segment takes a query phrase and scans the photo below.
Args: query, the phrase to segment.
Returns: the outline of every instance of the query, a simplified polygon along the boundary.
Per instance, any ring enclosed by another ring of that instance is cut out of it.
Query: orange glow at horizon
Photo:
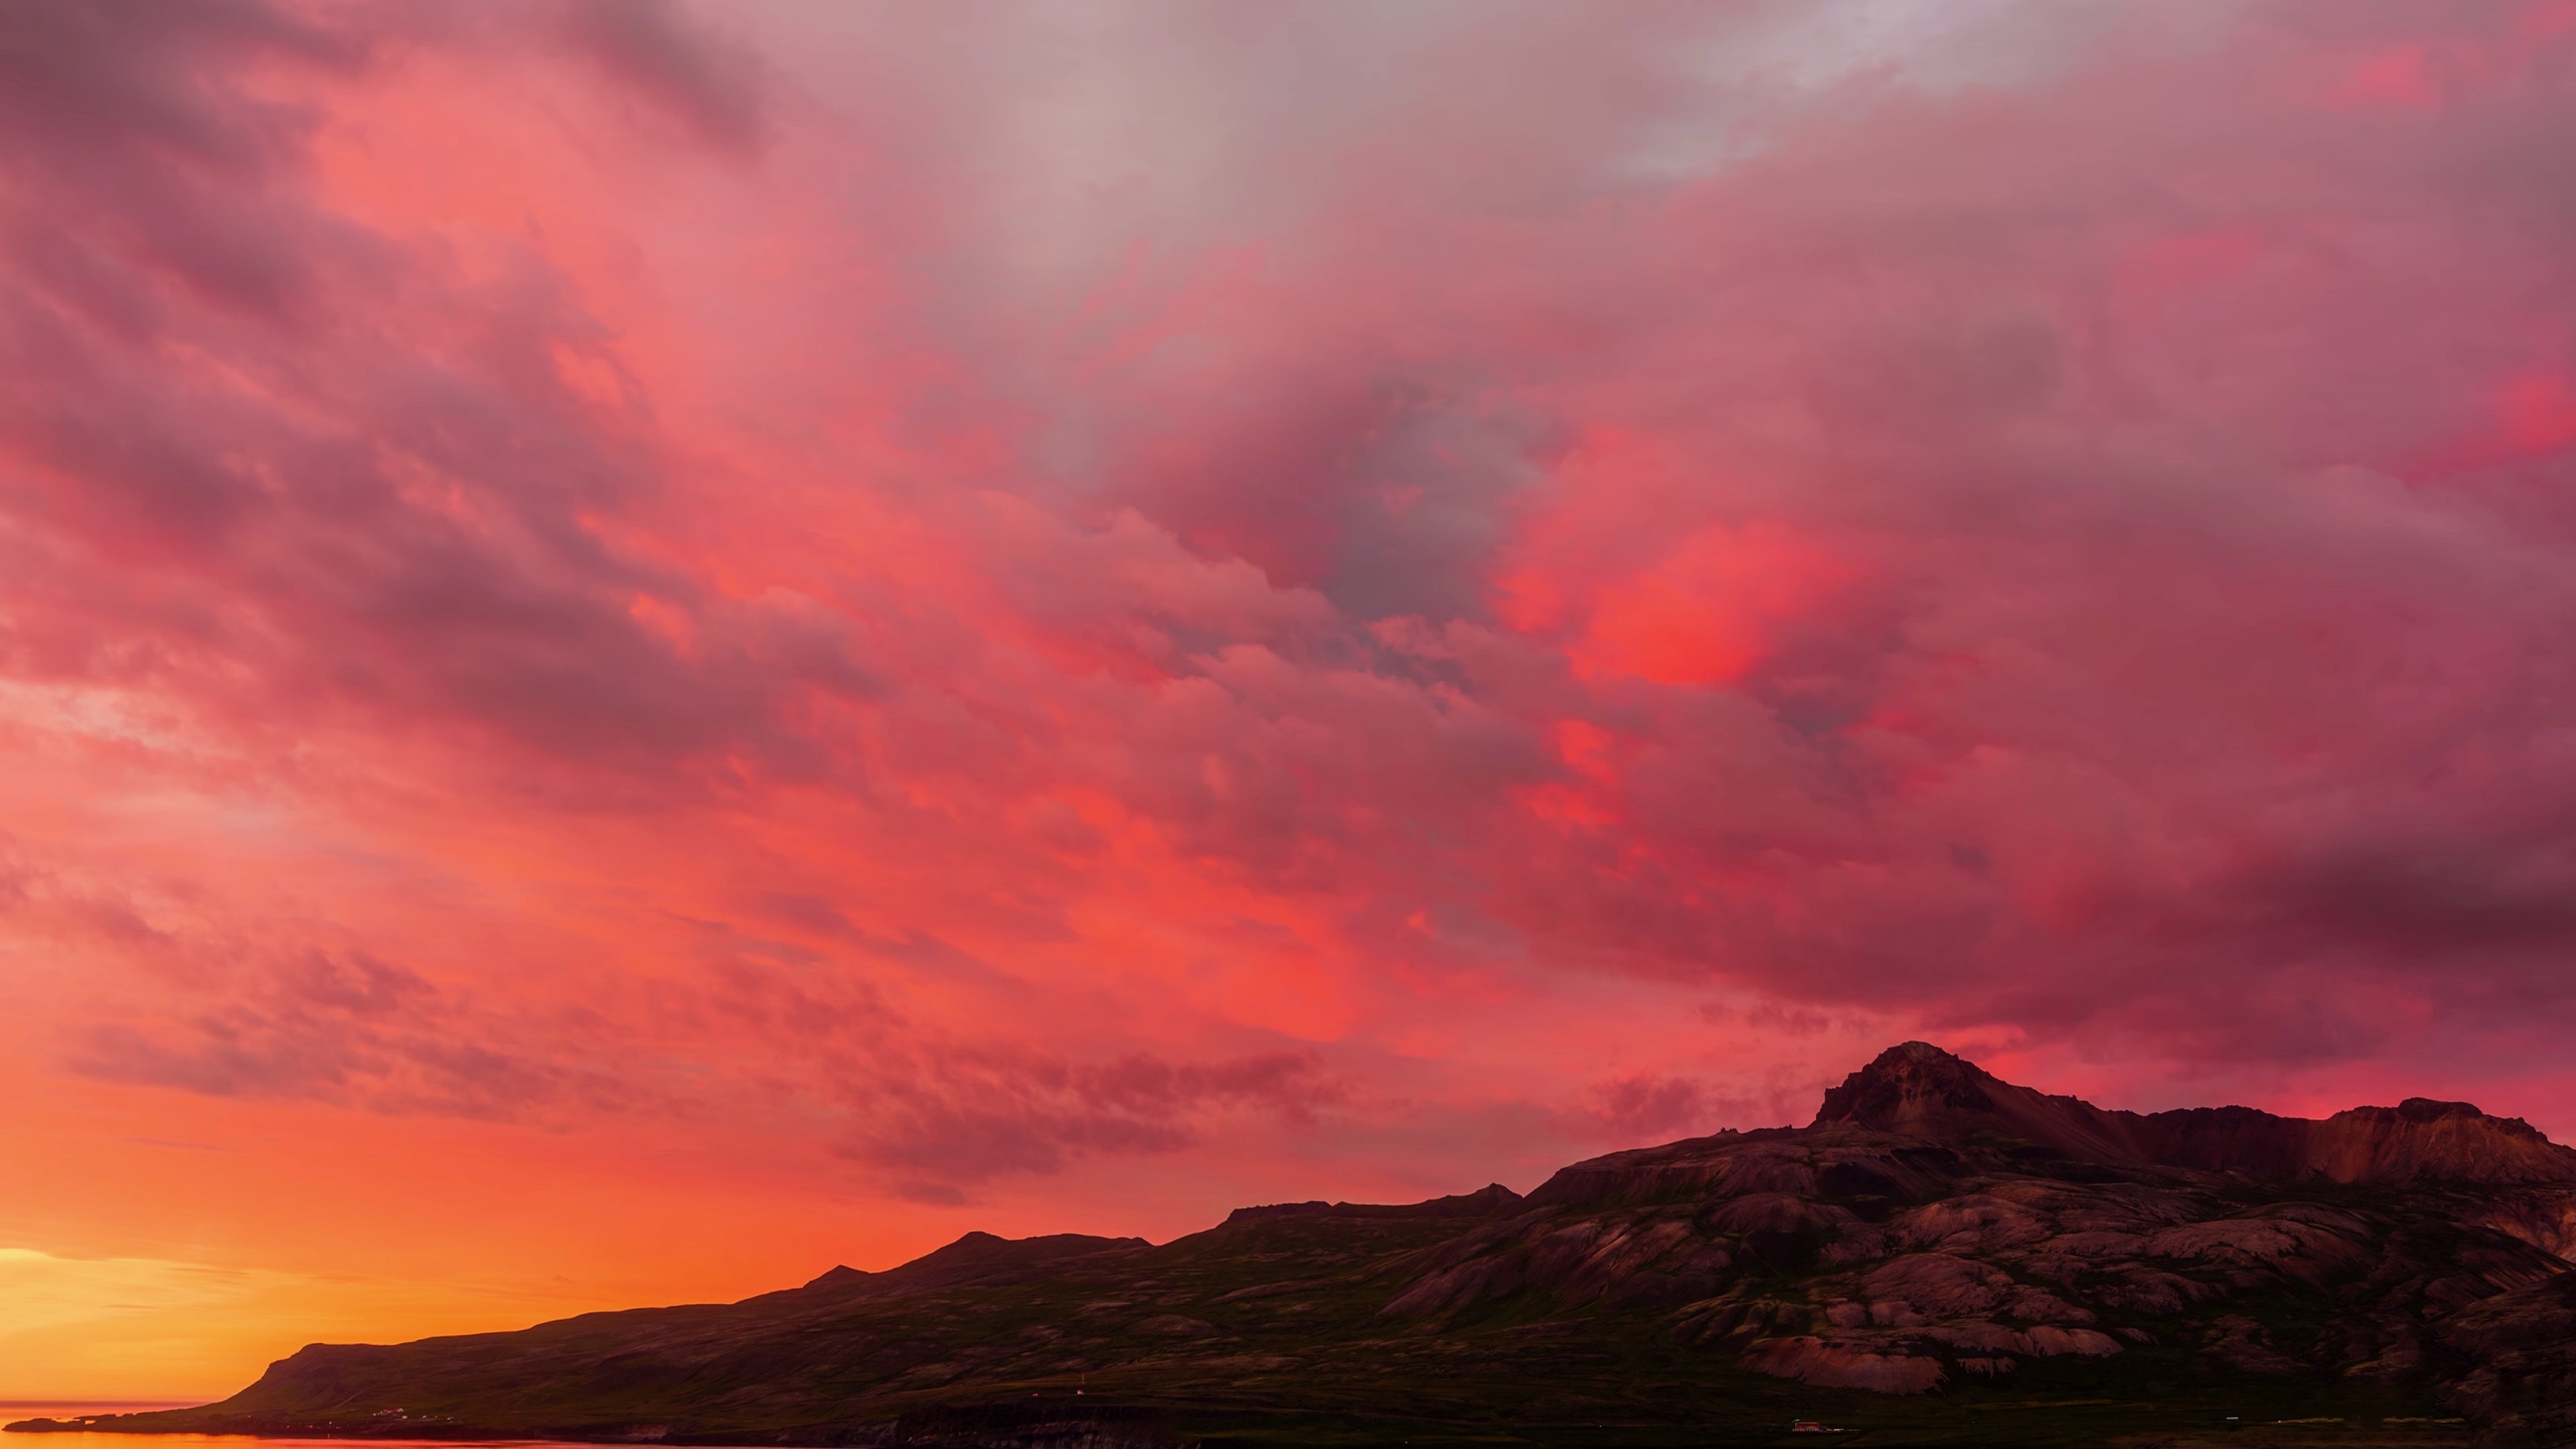
[[[2460,1097],[2576,1135],[2565,800],[2576,799],[2576,314],[2564,218],[2529,168],[2576,119],[2576,38],[2565,5],[2350,6],[2306,29],[2259,5],[2073,25],[2034,0],[1962,28],[1927,1],[1848,28],[1761,6],[1588,15],[1101,9],[546,4],[462,11],[213,0],[166,25],[40,5],[0,18],[0,46],[50,77],[0,100],[0,1097],[0,1399],[217,1397],[304,1342],[504,1329],[595,1308],[747,1297],[843,1264],[882,1269],[971,1230],[1179,1236],[1249,1201],[1422,1199],[1682,1134],[1807,1120],[1820,1090],[1892,1041],[1924,1036],[2045,1087],[2140,1109],[2231,1100],[2309,1114],[2401,1095]]]

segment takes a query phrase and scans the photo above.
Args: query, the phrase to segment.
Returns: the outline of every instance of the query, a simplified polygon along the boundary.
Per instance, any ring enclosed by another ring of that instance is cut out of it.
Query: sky
[[[2419,1094],[2576,1126],[2576,169],[2576,4],[2553,0],[1225,5],[69,0],[0,8],[0,1395],[218,1397],[300,1344],[512,1327],[593,1308],[730,1298],[913,1256],[971,1229],[1179,1236],[1256,1201],[1420,1199],[1681,1135],[1807,1121],[1821,1090],[1894,1041],[1935,1040],[2015,1080],[2140,1111],[2227,1101],[2310,1115]]]

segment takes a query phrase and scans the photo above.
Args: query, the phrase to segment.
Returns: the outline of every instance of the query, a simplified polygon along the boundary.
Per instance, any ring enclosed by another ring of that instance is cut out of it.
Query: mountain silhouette
[[[2199,1108],[2140,1115],[2012,1085],[1935,1046],[1913,1041],[1890,1049],[1825,1096],[1815,1126],[1846,1124],[1946,1140],[1987,1132],[2044,1145],[2083,1160],[2281,1177],[2317,1174],[2339,1183],[2400,1182],[2422,1179],[2520,1184],[2576,1182],[2576,1152],[2554,1144],[2521,1120],[2490,1117],[2469,1104],[2410,1097],[2395,1107],[2357,1107],[2322,1121],[2282,1117],[2243,1107]]]
[[[300,1349],[232,1398],[198,1409],[10,1425],[11,1429],[838,1445],[1056,1446],[1060,1449],[1192,1444],[1766,1444],[1803,1419],[1861,1431],[1875,1444],[2189,1443],[2251,1422],[2336,1423],[2334,1444],[2556,1446],[2576,1443],[2576,1155],[2520,1121],[2421,1097],[2304,1120],[2234,1106],[2136,1114],[2011,1084],[1940,1048],[1914,1041],[1892,1048],[1829,1090],[1812,1125],[1717,1134],[1573,1163],[1523,1197],[1499,1185],[1409,1206],[1311,1202],[1240,1208],[1215,1228],[1164,1244],[1069,1234],[1010,1241],[979,1232],[884,1273],[843,1268],[745,1302],[589,1314],[516,1332]]]

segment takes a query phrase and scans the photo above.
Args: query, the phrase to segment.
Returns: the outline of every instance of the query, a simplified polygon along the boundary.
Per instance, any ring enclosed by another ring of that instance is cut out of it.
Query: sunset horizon
[[[473,1308],[456,1309],[416,1302],[390,1305],[369,1291],[396,1286],[344,1280],[335,1285],[314,1284],[312,1296],[288,1295],[269,1308],[274,1312],[328,1315],[331,1311],[352,1312],[341,1301],[356,1305],[349,1322],[363,1322],[353,1314],[370,1314],[393,1327],[377,1336],[387,1342],[460,1333],[507,1332],[583,1310],[569,1293],[541,1310],[530,1308],[516,1317],[490,1300],[504,1296],[467,1285],[459,1296],[469,1303],[480,1295],[489,1306],[486,1319],[472,1318]],[[0,1409],[26,1413],[69,1414],[123,1413],[175,1408],[226,1399],[270,1364],[243,1367],[229,1379],[178,1392],[165,1383],[157,1393],[130,1389],[122,1392],[54,1393],[42,1396],[0,1395]],[[126,1288],[138,1287],[149,1292],[169,1286],[165,1276],[184,1273],[197,1265],[127,1260],[94,1261],[83,1264],[19,1250],[0,1250],[0,1265],[6,1265],[22,1292],[31,1287],[39,1313],[45,1306],[48,1273],[59,1274],[62,1287],[76,1293],[99,1279],[84,1280],[85,1274],[97,1274]],[[845,1259],[796,1270],[785,1278],[722,1290],[708,1301],[729,1301],[774,1292],[855,1268],[864,1273],[883,1272],[989,1231],[970,1224],[954,1237],[899,1250],[881,1261],[853,1262]],[[1220,1220],[1245,1210],[1278,1210],[1278,1204],[1242,1203],[1223,1208],[1207,1220],[1155,1235],[1121,1229],[1113,1224],[1096,1224],[1081,1230],[1102,1238],[1141,1238],[1150,1242],[1172,1241],[1219,1226]],[[1872,1069],[1870,1063],[1883,1063],[1914,1048],[1927,1048],[1937,1056],[1951,1056],[1933,1044],[1914,1042],[1894,1045],[1855,1065],[1855,1072],[1834,1078],[1821,1093],[1830,1111],[1834,1084],[1845,1090]],[[112,1337],[102,1334],[102,1345],[121,1357],[148,1339],[120,1323]],[[1039,1237],[1076,1230],[1039,1222],[1014,1224],[1014,1231],[993,1236]],[[228,1312],[238,1311],[242,1299],[216,1297],[180,1304],[191,1313],[201,1313],[212,1304]],[[1530,1180],[1517,1185],[1497,1179],[1493,1184],[1524,1196],[1555,1172],[1551,1170],[1528,1175]],[[1718,1127],[1715,1134],[1803,1125],[1805,1117],[1818,1115],[1812,1109],[1796,1122]],[[592,1306],[588,1311],[659,1306],[682,1299],[612,1302]],[[2395,1103],[2371,1103],[2316,1115],[2320,1119],[2392,1107]],[[1485,1190],[1485,1185],[1461,1183],[1450,1191],[1461,1195]],[[1287,1204],[1321,1203],[1330,1199],[1290,1197]],[[254,1320],[259,1327],[276,1330],[285,1324]],[[2491,1114],[2520,1122],[2508,1109]],[[348,1296],[336,1302],[331,1295],[335,1286]],[[452,1323],[437,1316],[443,1310],[454,1315]],[[2113,1106],[2110,1111],[2123,1114],[2131,1109]],[[284,1357],[283,1340],[276,1352]],[[1663,1145],[1640,1142],[1632,1146]]]
[[[968,1232],[1177,1240],[1256,1203],[1415,1204],[1728,1129],[1792,1127],[1894,1043],[1928,1042],[2013,1085],[2139,1115],[2225,1105],[2301,1120],[2424,1097],[2576,1140],[2576,184],[2576,6],[2561,0],[1907,0],[1668,7],[1427,0],[1360,6],[401,0],[28,0],[0,25],[0,1299],[0,1402],[214,1401],[305,1346],[514,1330],[593,1311],[736,1300],[917,1259]],[[2119,1171],[2220,1171],[2133,1153]]]

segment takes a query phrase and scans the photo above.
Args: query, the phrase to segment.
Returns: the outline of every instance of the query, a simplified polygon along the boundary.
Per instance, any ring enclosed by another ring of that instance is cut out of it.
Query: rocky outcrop
[[[1874,1351],[1875,1345],[1832,1342],[1812,1336],[1758,1342],[1744,1356],[1745,1366],[1757,1372],[1823,1387],[1853,1388],[1898,1395],[1923,1393],[1940,1385],[1948,1377],[1940,1359],[1903,1353]]]
[[[2473,1366],[2451,1387],[2448,1397],[2453,1406],[2483,1426],[2483,1442],[2498,1449],[2552,1449],[2576,1443],[2576,1273],[2562,1275],[2475,1302],[2446,1317],[2438,1330],[2442,1345]]]
[[[2319,1120],[2283,1117],[2243,1107],[2198,1108],[2147,1114],[2102,1109],[2073,1096],[2051,1096],[2003,1081],[1938,1047],[1912,1041],[1890,1049],[1826,1094],[1814,1126],[1861,1126],[1944,1142],[1998,1137],[2032,1143],[2083,1161],[2241,1173],[2262,1179],[2317,1175],[2338,1183],[2456,1182],[2490,1184],[2576,1184],[2576,1153],[2552,1143],[2521,1119],[2491,1117],[2470,1104],[2410,1097],[2395,1107],[2359,1107]]]
[[[2041,1145],[2087,1161],[2141,1163],[2154,1160],[2133,1114],[2107,1112],[2073,1097],[2053,1096],[2004,1082],[1952,1054],[1920,1041],[1892,1047],[1825,1095],[1813,1126],[1855,1126],[1941,1141],[2005,1138]]]
[[[2424,1180],[2498,1184],[2576,1183],[2576,1153],[2552,1143],[2522,1119],[2492,1117],[2467,1103],[2408,1098],[2395,1107],[2358,1107],[2341,1112],[2321,1122],[2305,1123],[2300,1167],[2343,1183],[2402,1183]]]
[[[1842,1123],[1795,1131],[1728,1134],[1579,1164],[1527,1199],[1533,1210],[1464,1235],[1410,1262],[1381,1314],[1447,1324],[1505,1301],[1668,1309],[1676,1340],[1737,1357],[1746,1368],[1811,1384],[1917,1393],[1972,1377],[1996,1382],[2030,1360],[2116,1357],[2145,1342],[2191,1342],[2199,1359],[2235,1373],[2286,1379],[2346,1375],[2362,1383],[2430,1375],[2412,1326],[2471,1302],[2554,1277],[2566,1264],[2519,1238],[2462,1220],[2457,1211],[2495,1194],[2388,1195],[2384,1211],[2249,1190],[2243,1178],[2041,1155],[1977,1129],[1935,1148],[1919,1136]],[[2286,1344],[2247,1306],[2303,1301],[2347,1321],[2334,1335]]]

